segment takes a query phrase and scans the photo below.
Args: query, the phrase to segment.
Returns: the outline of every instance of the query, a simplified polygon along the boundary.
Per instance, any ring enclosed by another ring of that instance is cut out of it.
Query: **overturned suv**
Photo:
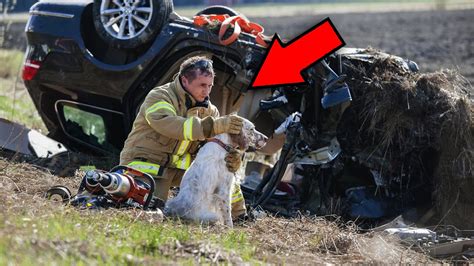
[[[298,168],[303,179],[312,179],[328,171],[328,165],[342,152],[337,137],[337,123],[352,99],[351,90],[345,82],[344,66],[352,62],[371,64],[375,58],[372,52],[360,49],[341,49],[324,60],[308,68],[304,74],[307,84],[288,88],[249,90],[249,86],[267,50],[257,43],[255,36],[243,32],[236,41],[228,45],[220,44],[216,29],[211,27],[197,27],[190,18],[183,17],[174,12],[172,0],[143,0],[87,1],[41,1],[31,8],[26,30],[28,44],[23,72],[24,82],[49,132],[50,137],[64,144],[70,151],[96,155],[117,156],[131,128],[133,121],[146,94],[153,88],[171,81],[183,60],[194,55],[204,55],[212,58],[216,72],[215,85],[211,95],[212,102],[217,106],[222,115],[237,112],[255,123],[258,130],[269,136],[273,135],[274,129],[295,112],[301,113],[301,120],[287,123],[286,135],[274,136],[262,153],[267,155],[278,154],[283,146],[278,162],[266,172],[257,166],[258,178],[244,181],[242,188],[248,201],[290,215],[297,209],[304,208],[314,212],[324,212],[325,190],[321,188],[314,189],[317,193],[309,193],[297,182],[290,182],[298,176]],[[221,6],[213,6],[202,10],[197,14],[220,14],[237,15],[237,11]],[[282,181],[287,166],[296,159],[311,167],[294,166],[295,170],[284,186]],[[416,71],[416,64],[397,57],[390,57],[396,59],[399,67],[411,71]]]

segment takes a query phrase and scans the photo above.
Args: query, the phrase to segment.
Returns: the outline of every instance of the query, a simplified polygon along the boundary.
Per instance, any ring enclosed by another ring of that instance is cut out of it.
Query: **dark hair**
[[[203,56],[194,56],[187,59],[181,64],[179,72],[179,76],[183,76],[187,78],[191,82],[196,78],[198,74],[201,75],[210,76],[214,77],[215,75],[212,64],[212,60]]]

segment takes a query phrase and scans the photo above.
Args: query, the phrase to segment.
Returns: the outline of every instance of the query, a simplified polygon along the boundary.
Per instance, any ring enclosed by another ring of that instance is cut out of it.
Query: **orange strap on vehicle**
[[[223,45],[229,45],[237,40],[241,32],[249,33],[255,36],[257,44],[267,48],[270,37],[263,35],[264,29],[261,25],[250,21],[244,17],[240,16],[230,16],[226,14],[222,15],[204,15],[194,16],[194,25],[201,27],[209,25],[212,26],[220,24],[219,35],[219,42]],[[231,35],[224,40],[224,36],[227,31],[231,27],[233,27],[233,31]]]
[[[219,40],[222,45],[229,45],[236,41],[238,38],[241,32],[241,28],[238,22],[237,23],[238,17],[234,16],[235,17],[230,17],[224,20],[221,24],[221,26],[219,30]],[[231,35],[226,39],[224,39],[224,36],[227,30],[232,27],[232,24],[234,29]]]
[[[212,25],[218,23],[222,23],[225,19],[229,17],[229,15],[225,14],[223,15],[204,15],[194,16],[194,24],[197,26],[202,27],[208,25]]]

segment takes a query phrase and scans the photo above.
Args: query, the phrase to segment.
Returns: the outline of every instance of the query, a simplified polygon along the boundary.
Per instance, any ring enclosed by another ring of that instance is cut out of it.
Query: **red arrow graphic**
[[[344,41],[337,31],[330,19],[326,18],[321,22],[297,37],[286,44],[283,44],[277,33],[273,38],[265,58],[252,83],[251,88],[272,87],[286,85],[298,85],[305,82],[301,74],[302,71],[345,45]]]

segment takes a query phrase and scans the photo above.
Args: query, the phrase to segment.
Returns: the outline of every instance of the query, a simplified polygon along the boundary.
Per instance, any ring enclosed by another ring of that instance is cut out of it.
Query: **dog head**
[[[259,149],[265,146],[266,142],[268,138],[263,134],[255,129],[255,127],[253,123],[246,119],[244,119],[243,127],[240,134],[236,135],[230,134],[231,139],[234,145],[238,146],[240,150],[245,151],[250,147],[254,149]]]

